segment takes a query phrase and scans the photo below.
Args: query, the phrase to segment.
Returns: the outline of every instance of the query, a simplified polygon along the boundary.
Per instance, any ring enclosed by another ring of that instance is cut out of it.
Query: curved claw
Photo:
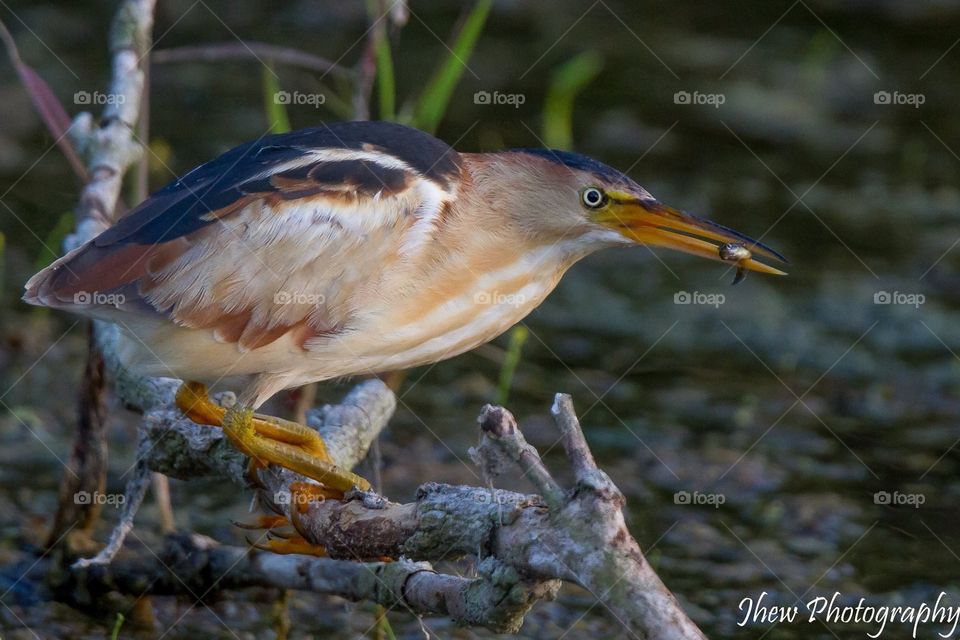
[[[290,522],[287,518],[281,515],[259,515],[255,521],[251,523],[236,521],[232,521],[233,525],[246,530],[272,530],[277,528],[289,526]]]
[[[312,544],[300,537],[286,539],[270,539],[265,542],[256,542],[247,537],[247,542],[255,549],[281,554],[296,554],[309,555],[317,557],[327,557],[327,551],[321,546]]]

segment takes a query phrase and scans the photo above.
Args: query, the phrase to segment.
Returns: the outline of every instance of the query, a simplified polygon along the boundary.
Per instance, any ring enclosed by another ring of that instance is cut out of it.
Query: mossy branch
[[[511,466],[522,471],[541,495],[524,494],[490,488],[428,483],[420,487],[413,502],[397,504],[373,493],[354,492],[344,501],[302,502],[300,493],[290,494],[293,483],[313,482],[290,471],[273,467],[258,472],[256,490],[265,507],[289,518],[306,540],[324,547],[333,560],[262,558],[260,552],[245,562],[238,584],[281,585],[393,605],[402,596],[402,605],[417,613],[442,613],[464,623],[508,632],[519,628],[524,615],[537,600],[554,595],[561,581],[574,582],[593,592],[631,633],[644,638],[702,638],[701,634],[651,568],[626,527],[622,512],[624,496],[595,462],[585,440],[569,396],[558,394],[551,410],[576,481],[565,488],[550,473],[507,409],[487,405],[478,419],[480,442],[471,454],[486,476],[493,479]],[[176,381],[138,379],[120,368],[116,358],[106,357],[107,366],[122,383],[115,388],[124,400],[144,410],[142,462],[149,469],[184,479],[214,475],[248,488],[247,459],[229,444],[219,429],[198,426],[183,417],[171,402]],[[393,414],[396,399],[379,379],[359,383],[340,404],[309,411],[307,422],[323,435],[337,464],[349,468],[358,463]],[[425,563],[471,555],[479,561],[479,575],[469,579],[437,574]],[[343,586],[363,566],[383,581],[355,584],[347,591]],[[115,353],[117,332],[104,331],[104,353]],[[402,558],[396,563],[367,562],[384,557]],[[240,551],[224,548],[214,553],[232,557]]]

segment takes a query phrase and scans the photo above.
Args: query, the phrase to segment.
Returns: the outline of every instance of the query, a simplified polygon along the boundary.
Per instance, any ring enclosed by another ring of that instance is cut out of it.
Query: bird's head
[[[543,149],[519,149],[498,155],[501,161],[488,169],[500,175],[490,177],[503,188],[497,189],[505,200],[502,207],[513,211],[514,220],[523,225],[528,236],[538,236],[544,242],[579,243],[585,251],[602,246],[633,244],[664,247],[710,259],[728,262],[742,269],[781,275],[783,271],[754,259],[757,255],[778,262],[787,262],[783,256],[756,240],[710,220],[684,212],[661,203],[642,187],[620,172],[600,162],[579,154]]]

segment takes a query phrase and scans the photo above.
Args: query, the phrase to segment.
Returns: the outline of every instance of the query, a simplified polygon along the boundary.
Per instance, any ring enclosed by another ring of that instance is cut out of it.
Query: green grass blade
[[[521,359],[522,348],[529,335],[529,331],[524,325],[518,325],[511,331],[506,355],[499,376],[496,404],[503,406],[507,403],[515,371]]]
[[[5,275],[6,269],[6,259],[5,255],[6,247],[6,237],[4,233],[0,231],[0,292],[4,292],[4,284],[6,279]]]
[[[571,59],[553,71],[544,106],[543,119],[543,138],[548,147],[565,150],[573,147],[573,102],[577,95],[598,75],[603,65],[602,57],[595,52],[584,52]]]
[[[319,87],[325,98],[323,106],[341,120],[352,120],[355,116],[354,106],[350,100],[344,100],[340,94],[345,95],[352,95],[354,88],[349,80],[341,78],[330,78],[335,83],[332,87],[321,83]]]
[[[376,639],[382,638],[386,640],[397,640],[396,636],[388,619],[386,616],[387,609],[382,605],[377,605],[375,609],[376,620],[374,630]]]
[[[281,98],[284,94],[281,91],[278,78],[271,65],[263,67],[262,80],[264,107],[266,118],[272,133],[284,133],[290,131],[291,127],[286,108]]]
[[[124,624],[125,618],[123,614],[118,612],[116,616],[116,620],[111,633],[111,640],[118,640],[119,638],[121,628]]]
[[[379,41],[376,52],[377,66],[377,88],[379,104],[379,115],[382,120],[396,121],[395,104],[395,78],[390,43],[385,34]]]
[[[492,0],[479,0],[474,6],[467,17],[451,48],[450,52],[432,76],[421,96],[414,111],[413,125],[427,132],[434,132],[446,111],[450,100],[471,56],[476,43],[483,29],[492,5]]]
[[[367,13],[371,21],[376,21],[374,28],[378,30],[375,34],[377,41],[375,54],[376,60],[376,76],[379,112],[379,118],[383,120],[396,121],[396,109],[395,105],[396,95],[395,76],[390,41],[385,27],[386,21],[382,15],[386,9],[386,3],[379,0],[367,0]]]

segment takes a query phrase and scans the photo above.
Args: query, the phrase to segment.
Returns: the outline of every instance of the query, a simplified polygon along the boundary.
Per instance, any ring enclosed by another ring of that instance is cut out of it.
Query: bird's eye
[[[584,206],[593,209],[601,207],[607,202],[607,196],[603,191],[595,187],[588,187],[581,192],[581,199]]]

